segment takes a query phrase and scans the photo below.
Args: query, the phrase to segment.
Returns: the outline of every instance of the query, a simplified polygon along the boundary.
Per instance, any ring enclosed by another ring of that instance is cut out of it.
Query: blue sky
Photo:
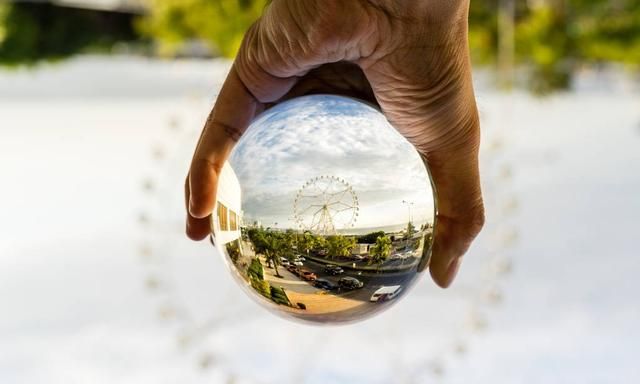
[[[352,186],[358,198],[360,211],[355,228],[366,228],[407,223],[408,209],[402,200],[413,201],[412,214],[415,222],[431,221],[433,214],[433,196],[425,166],[415,150],[386,120],[377,110],[363,103],[348,98],[333,96],[308,96],[279,105],[258,117],[243,136],[230,157],[230,162],[240,180],[243,196],[243,207],[245,219],[259,219],[264,226],[277,222],[279,227],[293,227],[293,202],[297,192],[308,180],[317,176],[330,175],[344,179]]]

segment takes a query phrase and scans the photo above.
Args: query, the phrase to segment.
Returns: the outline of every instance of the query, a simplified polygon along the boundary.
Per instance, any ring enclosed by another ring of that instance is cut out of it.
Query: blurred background
[[[470,38],[483,134],[481,162],[488,223],[469,253],[454,286],[443,292],[426,279],[393,309],[365,323],[336,328],[316,328],[288,322],[259,309],[235,285],[210,243],[192,243],[184,237],[182,185],[196,139],[241,41],[243,32],[261,14],[267,0],[6,0],[0,3],[0,172],[4,181],[0,190],[0,382],[5,383],[431,383],[639,383],[640,263],[637,249],[640,203],[640,0],[471,0]]]

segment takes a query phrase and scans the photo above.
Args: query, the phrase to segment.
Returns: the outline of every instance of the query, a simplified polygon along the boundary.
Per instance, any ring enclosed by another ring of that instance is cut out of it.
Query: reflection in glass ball
[[[235,147],[219,178],[216,209],[212,218],[213,239],[234,276],[253,298],[278,314],[315,323],[342,323],[360,320],[386,309],[406,293],[426,266],[430,253],[434,219],[433,193],[426,166],[413,146],[392,127],[378,110],[357,100],[338,96],[315,95],[297,98],[277,105],[256,118]]]

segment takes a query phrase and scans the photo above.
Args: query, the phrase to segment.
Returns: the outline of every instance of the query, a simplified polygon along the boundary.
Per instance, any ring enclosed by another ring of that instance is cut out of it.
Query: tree
[[[358,237],[357,242],[363,244],[371,244],[375,243],[376,239],[381,236],[385,236],[385,232],[383,231],[379,231],[375,232],[372,232],[365,235],[361,236]]]
[[[253,258],[247,270],[247,274],[250,280],[263,280],[264,276],[263,267],[258,258]]]
[[[271,296],[271,300],[276,303],[282,305],[291,306],[291,303],[285,292],[284,288],[271,285],[270,290]]]
[[[265,237],[264,248],[265,253],[265,257],[269,266],[272,264],[275,271],[275,275],[278,277],[282,277],[279,273],[278,267],[280,264],[280,257],[283,241],[276,236],[272,233],[268,233]]]
[[[381,236],[376,239],[376,241],[374,245],[370,247],[370,252],[371,258],[368,264],[377,264],[379,268],[379,266],[390,256],[392,243],[388,236]]]
[[[109,52],[117,43],[124,42],[132,43],[139,39],[133,27],[134,16],[123,13],[110,13],[67,7],[60,7],[44,2],[24,2],[0,1],[0,65],[32,65],[44,60],[59,60],[79,53],[90,52]]]
[[[555,90],[567,88],[571,83],[571,78],[576,69],[586,64],[597,65],[603,62],[619,62],[637,70],[640,62],[640,14],[640,0],[544,0],[527,2],[513,0],[515,4],[514,24],[515,28],[515,62],[525,71],[527,88],[537,94],[544,94]],[[474,62],[481,64],[495,64],[497,58],[499,1],[478,0],[470,2],[469,27],[469,42]]]
[[[408,222],[405,233],[404,235],[405,239],[410,239],[415,232],[415,226],[410,222]]]
[[[355,247],[356,243],[355,238],[351,237],[347,237],[340,235],[336,235],[327,237],[328,251],[330,257],[346,257],[350,255],[352,249]]]
[[[328,247],[328,243],[327,238],[326,238],[323,236],[314,236],[314,246],[313,244],[314,249],[326,249],[327,245]]]
[[[303,234],[298,236],[298,243],[299,251],[309,254],[309,251],[315,247],[317,243],[316,238],[311,232],[307,231],[306,230]]]
[[[264,256],[268,267],[274,266],[276,276],[283,277],[279,274],[278,267],[280,263],[279,257],[282,253],[283,245],[283,240],[279,238],[279,234],[260,228],[252,228],[246,233],[253,245],[255,252]]]
[[[255,20],[259,18],[269,0],[146,0],[150,11],[140,20],[139,28],[142,33],[155,39],[160,45],[161,52],[172,56],[181,44],[189,40],[198,39],[207,43],[212,50],[226,57],[234,57],[240,47],[244,33]]]

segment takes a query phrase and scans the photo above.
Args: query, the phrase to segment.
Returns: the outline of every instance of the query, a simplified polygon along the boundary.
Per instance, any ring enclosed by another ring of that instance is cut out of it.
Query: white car
[[[290,264],[289,260],[284,259],[283,261],[282,259],[280,264],[283,266],[285,266],[285,267],[290,265]]]
[[[303,266],[303,263],[300,261],[293,261],[292,264],[296,266]]]
[[[402,286],[398,285],[393,286],[383,286],[374,292],[370,299],[371,302],[379,302],[394,299],[402,290]]]

